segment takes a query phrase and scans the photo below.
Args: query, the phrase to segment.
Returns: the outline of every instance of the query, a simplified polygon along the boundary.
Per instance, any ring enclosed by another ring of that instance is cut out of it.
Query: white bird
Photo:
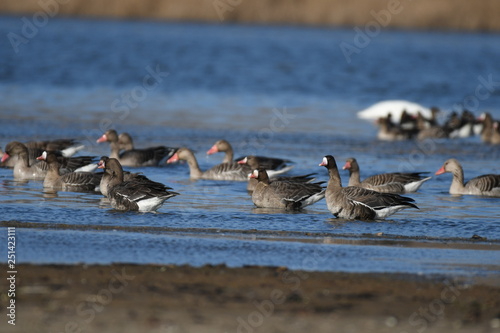
[[[383,117],[387,117],[389,113],[392,115],[392,121],[399,123],[401,115],[404,110],[411,115],[417,115],[419,111],[424,117],[429,118],[432,116],[431,110],[430,109],[419,104],[403,100],[385,100],[377,103],[357,113],[358,118],[366,120],[376,120]]]

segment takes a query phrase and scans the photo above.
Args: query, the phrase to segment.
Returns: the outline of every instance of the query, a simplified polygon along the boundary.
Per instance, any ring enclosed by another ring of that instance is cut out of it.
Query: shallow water
[[[362,177],[390,171],[429,171],[431,176],[451,155],[463,163],[466,179],[487,173],[500,173],[499,148],[483,145],[477,137],[455,140],[387,143],[374,141],[376,130],[371,124],[356,119],[354,112],[380,100],[402,98],[450,110],[474,94],[482,76],[500,82],[500,39],[499,35],[384,31],[347,64],[338,46],[341,41],[353,40],[353,30],[280,27],[228,26],[54,19],[27,43],[20,46],[17,55],[8,44],[0,47],[0,120],[0,143],[3,148],[9,141],[69,137],[75,137],[87,145],[81,154],[104,155],[110,151],[108,146],[94,142],[108,126],[131,133],[138,148],[160,144],[193,148],[203,170],[221,162],[222,155],[204,155],[215,141],[224,137],[232,143],[236,155],[257,154],[293,159],[292,176],[314,172],[319,180],[326,180],[326,170],[318,165],[325,154],[334,154],[340,167],[352,155],[359,160]],[[500,218],[498,198],[448,195],[451,175],[433,176],[413,197],[420,208],[402,211],[383,221],[372,222],[335,220],[322,201],[297,214],[255,208],[242,182],[189,181],[186,164],[134,169],[174,188],[181,195],[171,199],[155,214],[125,213],[113,211],[97,194],[70,192],[44,193],[41,182],[13,182],[11,169],[0,169],[2,220],[17,226],[18,262],[61,263],[104,263],[113,262],[251,265],[279,265],[294,268],[365,272],[399,272],[474,275],[500,273]],[[474,113],[487,110],[500,119],[500,90],[494,85],[487,99],[481,99]],[[2,17],[0,21],[1,34],[20,29],[20,18]],[[146,75],[158,69],[163,74],[153,88]],[[484,241],[470,241],[472,235],[488,238]],[[345,185],[348,174],[341,172]],[[2,259],[7,249],[0,249]]]

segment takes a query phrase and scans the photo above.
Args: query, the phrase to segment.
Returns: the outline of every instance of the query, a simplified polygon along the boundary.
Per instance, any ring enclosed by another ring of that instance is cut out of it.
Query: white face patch
[[[328,164],[328,162],[326,157],[327,156],[323,157],[322,162],[322,163],[318,165],[320,166],[327,166]]]
[[[258,177],[259,173],[259,172],[257,169],[253,171],[253,175],[256,179]]]
[[[47,156],[47,152],[45,150],[42,154],[42,159],[45,160],[46,160]]]

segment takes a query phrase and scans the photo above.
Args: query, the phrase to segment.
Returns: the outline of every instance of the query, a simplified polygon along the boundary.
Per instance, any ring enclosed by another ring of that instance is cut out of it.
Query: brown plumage
[[[377,135],[377,139],[385,141],[396,141],[409,139],[409,137],[405,131],[401,127],[397,125],[392,122],[392,115],[390,114],[386,117],[382,117],[378,119],[376,123],[379,128]]]
[[[329,174],[329,179],[325,197],[327,203],[327,207],[334,216],[349,219],[355,219],[370,220],[384,218],[403,209],[410,208],[418,208],[414,203],[413,199],[395,194],[389,193],[382,193],[366,189],[361,187],[351,186],[343,188],[335,159],[330,154],[324,157],[320,166],[325,166]]]
[[[99,163],[99,168],[104,168],[104,173],[103,178],[107,184],[107,196],[109,199],[112,207],[118,210],[147,212],[150,211],[156,211],[167,199],[180,194],[169,190],[172,189],[163,184],[146,179],[134,178],[125,182],[123,170],[118,160],[113,158],[102,159]]]
[[[500,122],[496,121],[493,124],[493,131],[490,137],[490,144],[496,145],[500,145]]]
[[[494,133],[494,120],[490,113],[486,112],[480,116],[480,122],[481,120],[483,126],[481,130],[481,140],[485,143],[491,143],[492,136]]]
[[[43,186],[46,188],[60,189],[70,191],[94,191],[99,184],[103,174],[99,174],[87,172],[70,172],[63,175],[60,174],[60,163],[55,153],[45,151],[37,158],[40,160],[44,160],[48,164],[49,168],[45,176]]]
[[[121,165],[131,167],[156,166],[160,163],[160,161],[171,156],[175,152],[176,148],[161,146],[153,147],[142,149],[134,149],[131,137],[127,134],[121,136],[120,138],[115,130],[110,129],[97,140],[98,143],[103,142],[110,142],[111,152],[110,157],[119,160]],[[132,148],[123,152],[119,152],[124,148]]]
[[[457,195],[476,195],[500,197],[500,174],[490,174],[479,176],[470,180],[464,184],[464,175],[462,166],[455,158],[446,160],[443,165],[435,174],[440,175],[444,173],[452,173],[453,177],[449,192],[450,194]]]
[[[240,164],[233,162],[219,164],[204,172],[201,170],[194,154],[190,149],[184,147],[177,150],[175,154],[166,162],[171,163],[181,160],[187,161],[189,167],[191,179],[227,180],[232,181],[247,181],[249,173],[253,170],[248,165]]]
[[[15,159],[15,163],[13,167],[13,175],[16,180],[43,180],[49,168],[48,164],[44,161],[38,161],[36,160],[32,163],[30,163],[29,152],[28,148],[22,143],[15,141],[11,141],[6,147],[1,161],[4,162],[8,159],[13,158]],[[60,164],[60,173],[63,174],[74,171],[79,168],[92,164],[93,157],[90,156],[66,158],[62,156],[58,156],[57,158]]]
[[[240,164],[245,164],[249,165],[252,170],[259,169],[261,168],[266,169],[269,178],[284,181],[303,183],[309,183],[315,180],[314,174],[310,174],[297,176],[278,176],[281,174],[288,171],[291,167],[287,167],[283,169],[277,171],[273,170],[269,170],[264,166],[268,165],[264,159],[264,164],[261,164],[262,159],[258,156],[250,155],[237,162]],[[249,178],[247,185],[247,191],[252,192],[255,188],[258,182],[258,180],[254,178]]]
[[[147,177],[141,174],[137,173],[132,173],[127,171],[123,171],[124,177],[124,181],[127,181],[135,179],[138,180],[151,181]],[[102,194],[107,197],[108,193],[108,186],[111,179],[110,177],[101,177],[101,180],[99,184],[99,189]],[[109,160],[109,157],[105,156],[102,156],[100,160],[101,161],[105,162]]]
[[[25,144],[28,149],[38,149],[44,151],[60,151],[70,147],[76,144],[76,140],[72,139],[54,139],[56,140],[36,141],[32,141],[28,142]]]
[[[240,157],[234,160],[233,161],[234,155],[233,149],[230,143],[226,140],[219,140],[207,151],[207,155],[214,154],[220,152],[226,153],[222,163],[237,162],[243,161],[242,160],[247,157]],[[265,168],[267,170],[276,170],[284,168],[288,165],[285,164],[291,162],[285,159],[269,157],[261,156],[256,156],[252,155],[259,165],[259,167]]]
[[[358,161],[354,158],[348,158],[343,168],[349,170],[350,176],[348,186],[356,186],[384,193],[396,193],[398,194],[416,192],[423,183],[432,178],[430,177],[422,178],[423,172],[409,173],[389,173],[374,175],[360,182],[360,171]]]
[[[298,210],[304,207],[312,204],[324,198],[325,194],[325,190],[320,183],[305,183],[276,180],[270,180],[264,168],[254,170],[250,177],[257,179],[258,183],[255,188],[252,195],[252,201],[257,207],[266,208],[274,208],[290,210]]]

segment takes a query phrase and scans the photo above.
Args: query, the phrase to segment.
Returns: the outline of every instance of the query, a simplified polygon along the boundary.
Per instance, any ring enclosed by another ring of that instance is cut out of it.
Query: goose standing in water
[[[228,141],[224,140],[219,140],[207,151],[207,155],[211,155],[216,153],[221,152],[225,153],[223,163],[238,162],[242,161],[246,157],[241,157],[234,160],[234,154],[233,149],[231,145]],[[285,159],[268,157],[262,156],[253,156],[257,161],[259,163],[260,167],[265,168],[269,173],[269,170],[278,170],[287,169],[283,172],[289,171],[293,166],[287,166],[286,163],[290,163],[290,161]]]
[[[190,178],[194,180],[198,179],[217,180],[240,181],[247,181],[249,173],[253,170],[248,165],[244,164],[239,164],[235,162],[222,163],[217,165],[206,171],[201,170],[194,154],[190,149],[184,147],[177,150],[175,154],[171,158],[167,160],[167,163],[171,163],[183,160],[187,162],[190,170]]]
[[[159,146],[141,149],[134,149],[131,137],[127,134],[121,136],[120,138],[115,130],[110,129],[97,140],[98,143],[105,142],[110,142],[111,152],[109,157],[117,159],[122,166],[134,167],[157,166],[162,159],[170,157],[175,152],[176,148],[167,147],[163,146]],[[120,152],[124,148],[131,148],[120,153]]]
[[[500,197],[500,174],[489,174],[476,177],[464,184],[464,174],[462,166],[455,158],[446,160],[443,165],[435,174],[440,175],[446,173],[452,173],[453,177],[449,192],[451,195],[476,195],[487,196]]]
[[[101,180],[103,174],[99,174],[88,172],[72,172],[61,175],[60,172],[60,164],[55,153],[45,151],[36,159],[43,160],[50,166],[45,176],[43,184],[44,188],[61,189],[67,191],[95,191]]]
[[[399,194],[416,192],[425,181],[431,179],[431,177],[422,177],[423,172],[409,173],[390,173],[380,174],[369,177],[362,181],[360,181],[360,171],[358,161],[354,158],[348,158],[343,168],[349,170],[350,176],[348,186],[356,186],[361,187],[379,192],[388,193],[394,193]]]
[[[370,190],[360,187],[351,186],[343,188],[336,162],[333,156],[327,154],[319,165],[327,168],[329,175],[329,179],[325,195],[325,199],[329,210],[334,216],[347,219],[357,219],[366,220],[381,219],[391,215],[403,209],[410,208],[418,208],[414,203],[413,199],[396,194],[388,193],[382,193]]]
[[[0,162],[4,162],[12,157],[14,158],[15,162],[13,166],[13,175],[15,180],[44,180],[46,174],[49,169],[49,165],[44,161],[37,161],[35,156],[35,162],[30,163],[30,154],[28,148],[22,143],[16,141],[12,141],[5,147],[5,151]],[[95,169],[95,163],[92,163],[93,157],[88,156],[67,158],[59,155],[57,158],[60,164],[60,172],[63,174],[74,171],[78,171],[82,169]]]
[[[102,159],[99,163],[99,168],[104,169],[104,173],[102,181],[107,184],[107,197],[109,198],[111,206],[115,209],[125,211],[133,211],[146,212],[155,211],[161,207],[166,200],[180,194],[169,190],[172,189],[158,182],[136,178],[124,182],[124,175],[122,167],[117,159],[111,158],[107,159]]]
[[[259,180],[252,194],[252,200],[255,205],[261,208],[274,208],[290,210],[298,210],[314,203],[325,197],[325,190],[320,183],[305,183],[276,180],[270,180],[264,168],[254,170],[250,177]]]

